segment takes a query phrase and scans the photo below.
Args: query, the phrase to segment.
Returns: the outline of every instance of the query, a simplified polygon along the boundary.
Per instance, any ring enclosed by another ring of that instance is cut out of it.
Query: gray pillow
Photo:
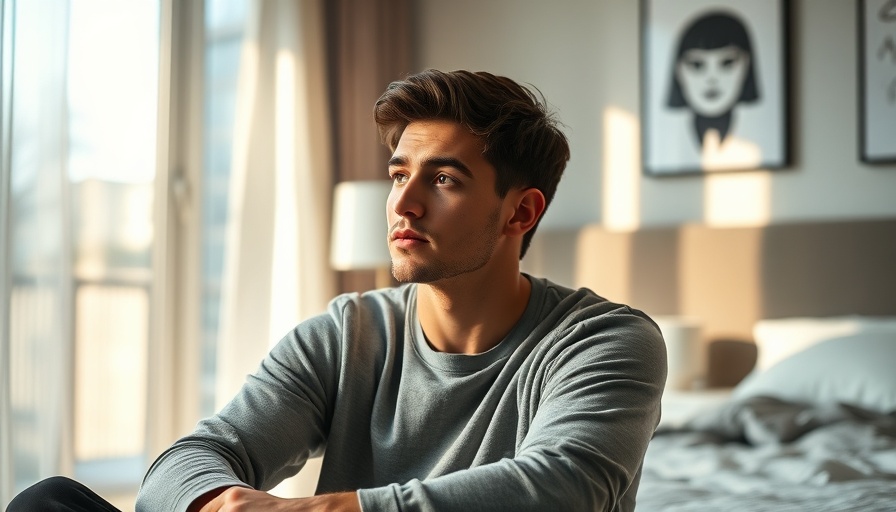
[[[781,361],[762,372],[754,372],[737,385],[732,394],[732,398],[739,399],[757,396],[770,396],[791,401],[822,405],[845,403],[867,409],[887,413],[896,410],[896,333],[864,333],[823,341]]]

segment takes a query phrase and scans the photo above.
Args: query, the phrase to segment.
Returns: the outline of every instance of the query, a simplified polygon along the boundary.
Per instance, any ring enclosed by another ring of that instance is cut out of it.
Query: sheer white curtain
[[[254,0],[251,6],[239,79],[229,213],[230,223],[225,254],[216,395],[219,407],[230,399],[272,346],[300,320],[322,311],[335,292],[335,276],[328,264],[328,237],[332,181],[325,58],[324,9],[321,0]],[[316,480],[314,463],[301,476],[278,488],[277,495],[311,494]]]
[[[42,476],[70,471],[72,461],[62,446],[72,441],[64,426],[70,413],[70,372],[71,306],[70,234],[64,228],[70,196],[67,177],[67,118],[65,65],[67,48],[68,2],[2,2],[2,124],[0,130],[2,141],[2,182],[0,204],[3,237],[0,249],[0,280],[3,312],[0,318],[0,411],[2,446],[0,473],[0,504],[4,507],[16,491]]]

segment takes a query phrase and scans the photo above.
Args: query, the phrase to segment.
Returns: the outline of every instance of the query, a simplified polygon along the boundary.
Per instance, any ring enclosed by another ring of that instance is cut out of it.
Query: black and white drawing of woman
[[[738,105],[759,102],[761,96],[758,84],[756,58],[746,25],[733,13],[722,11],[708,11],[702,13],[682,29],[672,64],[671,83],[666,106],[672,109],[687,108],[693,113],[691,129],[705,169],[732,159],[739,162],[757,161],[761,158],[757,147],[733,136],[737,122],[736,110]]]

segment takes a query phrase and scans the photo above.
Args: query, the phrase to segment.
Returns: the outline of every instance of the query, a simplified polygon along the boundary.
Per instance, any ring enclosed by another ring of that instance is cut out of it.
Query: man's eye
[[[394,182],[399,183],[403,183],[407,180],[407,176],[405,174],[401,173],[393,173],[390,177],[393,181]]]
[[[443,185],[449,184],[453,183],[453,179],[450,177],[446,175],[442,174],[442,175],[437,176],[436,181],[438,184]]]

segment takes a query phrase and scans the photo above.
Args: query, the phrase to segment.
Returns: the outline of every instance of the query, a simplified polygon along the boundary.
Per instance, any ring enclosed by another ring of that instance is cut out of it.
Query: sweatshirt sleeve
[[[298,471],[309,458],[319,454],[325,444],[329,406],[335,393],[339,344],[338,328],[330,315],[321,315],[302,323],[281,340],[264,359],[256,373],[249,376],[239,392],[219,413],[200,422],[193,432],[177,441],[157,458],[148,471],[139,492],[136,507],[137,512],[184,512],[190,503],[205,492],[225,486],[245,486],[267,490]]]
[[[657,327],[649,320],[624,308],[621,312],[578,323],[561,334],[536,355],[539,369],[519,384],[530,389],[519,405],[521,418],[529,418],[528,430],[513,457],[431,479],[417,480],[359,491],[363,511],[370,512],[393,510],[410,511],[453,511],[632,510],[644,454],[659,420],[661,399],[666,373],[665,345]]]

